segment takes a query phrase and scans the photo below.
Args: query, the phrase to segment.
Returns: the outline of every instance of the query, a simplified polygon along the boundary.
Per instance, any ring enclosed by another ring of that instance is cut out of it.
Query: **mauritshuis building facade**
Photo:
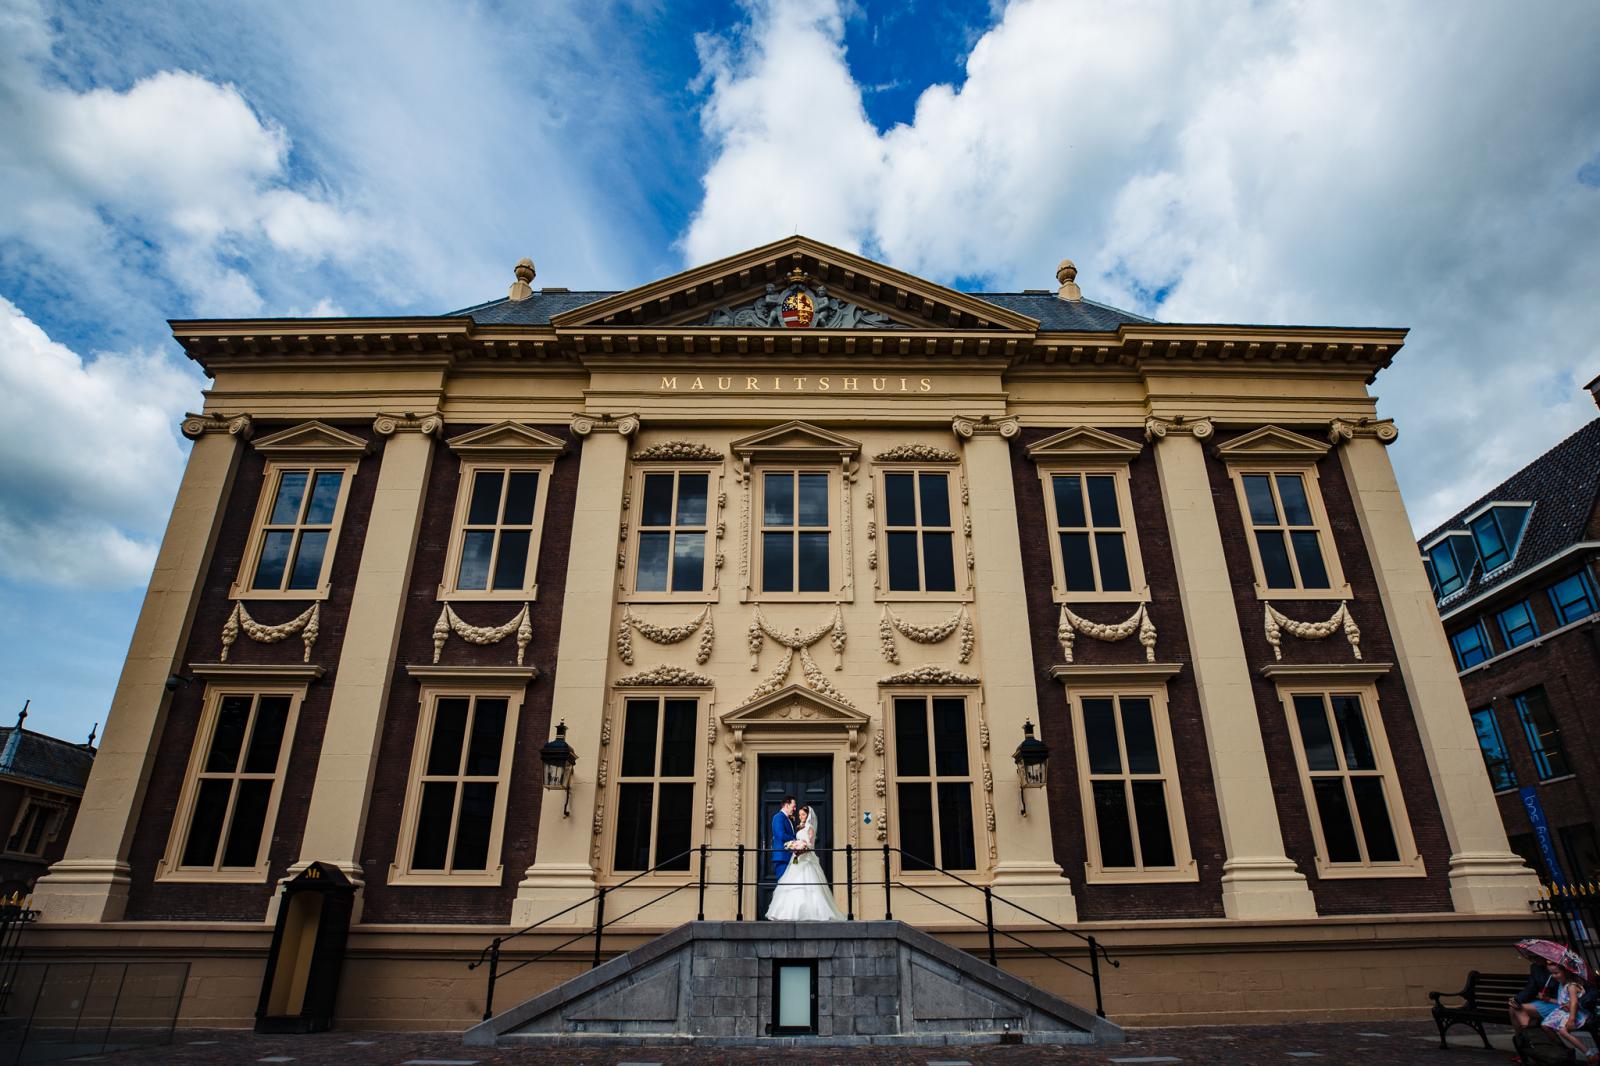
[[[1059,291],[965,295],[798,236],[619,294],[534,288],[527,263],[507,298],[435,318],[174,322],[175,339],[214,379],[204,411],[183,423],[192,452],[67,854],[38,885],[36,951],[102,958],[156,951],[195,959],[184,1018],[242,1025],[255,1009],[278,882],[319,861],[360,885],[338,1015],[345,1024],[440,1026],[473,1021],[482,1010],[482,978],[464,969],[488,937],[545,917],[693,847],[758,845],[775,797],[793,790],[819,809],[825,844],[859,846],[855,914],[881,916],[882,844],[902,849],[891,875],[960,910],[982,905],[917,862],[953,870],[1053,920],[1095,930],[1123,965],[1106,979],[1107,1011],[1119,1021],[1407,1010],[1523,929],[1537,883],[1506,837],[1385,447],[1396,437],[1367,388],[1403,345],[1404,330],[1159,324],[1083,299],[1065,263]],[[619,949],[694,916],[692,891],[647,908],[616,928]],[[560,720],[578,757],[569,793],[544,790],[538,753]],[[1011,755],[1031,721],[1051,750],[1046,787],[1023,794]],[[906,891],[894,916],[960,940],[971,926]],[[695,878],[687,862],[614,893],[612,915]],[[514,977],[530,993],[573,971],[550,962]],[[707,909],[732,918],[732,890],[719,889]],[[712,875],[733,880],[733,856],[716,853]]]

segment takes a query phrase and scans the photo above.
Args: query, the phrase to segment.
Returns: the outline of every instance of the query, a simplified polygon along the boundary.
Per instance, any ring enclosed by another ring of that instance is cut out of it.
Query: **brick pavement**
[[[812,1049],[691,1049],[660,1047],[542,1050],[465,1048],[456,1033],[357,1033],[345,1031],[297,1037],[261,1036],[238,1030],[181,1030],[170,1045],[84,1056],[73,1062],[158,1063],[176,1066],[239,1066],[256,1063],[291,1063],[295,1066],[422,1066],[500,1066],[506,1064],[565,1066],[686,1066],[780,1062],[790,1066],[956,1066],[1023,1066],[1038,1063],[1113,1066],[1170,1063],[1210,1064],[1217,1066],[1276,1064],[1399,1066],[1421,1063],[1431,1066],[1502,1066],[1509,1061],[1508,1030],[1495,1039],[1501,1049],[1485,1051],[1472,1033],[1452,1032],[1451,1051],[1439,1052],[1432,1023],[1424,1021],[1146,1029],[1130,1031],[1128,1044],[1107,1048],[1070,1048],[1050,1046]]]

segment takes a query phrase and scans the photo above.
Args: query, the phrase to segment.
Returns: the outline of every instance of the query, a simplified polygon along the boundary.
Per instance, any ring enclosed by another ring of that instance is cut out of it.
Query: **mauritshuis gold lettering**
[[[664,374],[659,377],[658,391],[779,392],[819,393],[864,391],[861,381],[866,380],[871,391],[885,393],[930,393],[936,390],[931,377],[909,378],[870,377],[865,379],[856,376],[806,375],[744,376],[693,376]]]

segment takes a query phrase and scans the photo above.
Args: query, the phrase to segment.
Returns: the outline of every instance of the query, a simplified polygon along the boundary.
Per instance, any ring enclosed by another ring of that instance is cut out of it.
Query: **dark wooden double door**
[[[832,781],[833,759],[829,756],[794,756],[760,755],[758,759],[758,823],[759,860],[755,871],[758,881],[756,915],[764,917],[776,878],[772,858],[772,822],[785,796],[794,795],[799,807],[812,806],[818,821],[817,838],[818,857],[831,884],[835,867],[833,853],[823,850],[833,846]]]

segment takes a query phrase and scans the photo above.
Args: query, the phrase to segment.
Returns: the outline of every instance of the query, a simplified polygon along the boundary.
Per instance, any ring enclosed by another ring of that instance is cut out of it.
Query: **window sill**
[[[1421,878],[1427,875],[1425,865],[1420,855],[1408,862],[1389,864],[1354,866],[1329,864],[1319,857],[1315,861],[1318,880],[1370,879]]]
[[[1150,602],[1150,590],[1147,586],[1131,591],[1094,592],[1065,590],[1057,586],[1052,588],[1052,598],[1055,603],[1070,606],[1077,604],[1122,604],[1132,606]]]
[[[1570,773],[1538,780],[1535,785],[1541,786],[1564,782],[1575,779],[1578,776],[1574,773]]]
[[[687,592],[638,592],[626,593],[618,597],[618,604],[696,604],[717,603],[720,599],[720,591],[716,589]]]
[[[23,862],[40,862],[44,861],[44,853],[29,853],[9,850],[0,853],[0,859],[5,859]]]
[[[496,866],[492,870],[455,873],[446,873],[439,871],[401,871],[392,866],[386,883],[397,886],[438,887],[500,887],[503,879],[503,866]]]
[[[155,883],[249,884],[256,885],[265,884],[268,878],[268,866],[264,864],[252,869],[231,869],[218,871],[196,870],[160,870],[155,878]]]
[[[1197,863],[1191,859],[1186,865],[1170,868],[1130,869],[1118,868],[1114,869],[1100,868],[1091,863],[1085,863],[1085,884],[1127,885],[1161,883],[1190,883],[1199,881]]]
[[[436,593],[436,602],[484,602],[523,603],[537,600],[537,585],[531,589],[518,591],[495,591],[491,592],[474,590],[458,591],[448,590],[441,586]]]
[[[908,603],[949,604],[972,603],[974,598],[973,590],[969,588],[963,591],[943,591],[923,592],[874,590],[874,602],[887,603]]]
[[[741,602],[751,604],[796,603],[812,603],[843,604],[855,602],[853,593],[841,592],[791,593],[775,592],[752,592],[747,593],[741,597]]]
[[[1354,600],[1353,593],[1347,584],[1328,589],[1288,589],[1268,588],[1258,582],[1255,586],[1257,600]]]
[[[286,591],[245,589],[235,585],[230,589],[229,598],[235,601],[297,601],[306,602],[327,600],[331,594],[331,585],[312,590],[290,590]]]

